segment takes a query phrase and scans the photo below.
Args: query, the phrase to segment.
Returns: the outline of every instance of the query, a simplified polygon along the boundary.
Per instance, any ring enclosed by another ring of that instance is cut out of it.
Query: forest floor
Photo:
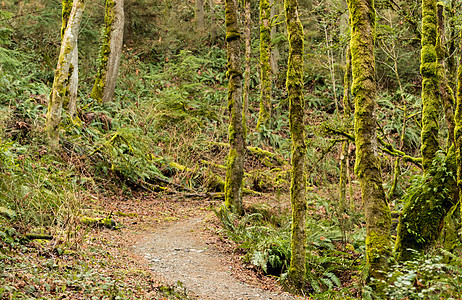
[[[134,268],[138,268],[150,273],[157,282],[156,295],[160,292],[177,298],[208,299],[296,299],[293,295],[284,292],[277,282],[252,266],[242,261],[242,253],[236,252],[234,243],[221,234],[219,225],[213,209],[219,206],[220,202],[201,198],[189,199],[178,194],[158,196],[147,195],[130,198],[111,197],[96,205],[104,208],[106,212],[111,211],[116,221],[123,226],[120,230],[114,231],[103,229],[98,235],[104,240],[117,247],[122,254],[121,258],[129,256],[133,258]],[[248,198],[247,202],[269,201],[269,199]],[[153,296],[148,294],[146,298]]]

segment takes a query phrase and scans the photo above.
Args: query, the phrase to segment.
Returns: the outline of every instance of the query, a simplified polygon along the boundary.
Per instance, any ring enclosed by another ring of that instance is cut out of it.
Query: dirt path
[[[166,227],[160,228],[155,232],[147,236],[135,246],[137,252],[149,261],[151,270],[162,279],[171,284],[176,284],[179,280],[188,293],[202,299],[296,299],[287,293],[266,291],[239,281],[231,275],[232,268],[223,255],[209,242],[200,234],[204,228],[204,216],[177,222]]]

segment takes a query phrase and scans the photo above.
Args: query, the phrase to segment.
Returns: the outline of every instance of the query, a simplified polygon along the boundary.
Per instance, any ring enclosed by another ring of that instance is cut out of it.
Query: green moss
[[[413,183],[407,194],[404,198],[406,204],[400,217],[397,232],[397,238],[395,246],[395,257],[399,260],[407,260],[413,257],[414,253],[409,248],[421,253],[433,245],[439,236],[443,223],[443,221],[447,213],[455,203],[454,199],[456,191],[455,176],[456,165],[454,147],[452,147],[446,158],[439,158],[435,160],[428,172],[419,180]]]
[[[245,127],[243,115],[242,86],[242,78],[240,48],[240,41],[241,37],[237,17],[237,8],[233,0],[225,0],[225,19],[227,47],[227,64],[228,68],[227,75],[229,79],[228,95],[229,125],[229,141],[230,149],[227,160],[227,166],[224,190],[225,198],[225,205],[236,213],[243,214],[242,197],[242,189],[244,172],[243,168],[245,147]]]
[[[260,0],[260,68],[261,74],[260,79],[261,83],[260,104],[259,116],[256,127],[257,131],[261,131],[261,126],[264,126],[268,128],[271,116],[271,69],[270,65],[271,47],[271,28],[270,24],[271,12],[270,5],[268,0]]]
[[[360,181],[361,191],[365,212],[367,235],[366,246],[368,278],[384,279],[388,264],[388,260],[391,255],[391,236],[390,232],[391,218],[390,212],[383,188],[383,184],[379,159],[377,153],[377,141],[375,113],[376,101],[375,63],[374,52],[375,24],[375,13],[373,1],[351,0],[348,4],[350,13],[351,33],[350,45],[352,61],[352,91],[355,101],[355,134],[356,152],[355,171]],[[376,292],[380,292],[380,287],[376,287]]]
[[[455,118],[455,144],[457,171],[457,184],[459,191],[459,202],[462,202],[462,56],[461,56],[458,69],[457,78],[458,83],[457,84],[456,103],[457,103],[456,107]],[[461,207],[462,210],[462,204]]]
[[[100,52],[98,60],[99,64],[97,73],[95,78],[95,82],[90,95],[91,98],[101,102],[102,100],[105,87],[106,83],[106,77],[108,65],[109,56],[111,52],[111,47],[110,49],[111,41],[111,32],[113,29],[113,23],[115,19],[115,2],[112,0],[106,0],[105,15],[105,24],[104,28],[102,32],[102,43],[100,47]]]
[[[423,166],[424,170],[428,170],[432,163],[434,157],[439,148],[438,137],[438,131],[439,127],[438,122],[439,101],[438,96],[438,77],[437,72],[438,66],[436,46],[437,36],[437,8],[435,0],[422,0],[422,38],[421,65],[420,69],[422,77],[422,101],[423,105],[422,112],[422,128],[421,135],[422,145],[421,149],[423,161]]]
[[[62,3],[62,20],[61,35],[61,39],[64,35],[65,29],[66,29],[69,18],[72,8],[73,0],[63,0]]]
[[[290,281],[298,288],[302,287],[306,270],[305,258],[306,240],[306,173],[305,169],[306,159],[305,129],[304,122],[304,100],[302,92],[303,86],[303,71],[304,63],[303,59],[304,47],[304,34],[298,11],[298,4],[296,0],[285,0],[286,20],[289,38],[289,54],[286,85],[288,94],[289,106],[289,119],[292,144],[291,165],[292,163],[290,197],[291,201],[292,211],[291,244],[291,258],[288,276]]]

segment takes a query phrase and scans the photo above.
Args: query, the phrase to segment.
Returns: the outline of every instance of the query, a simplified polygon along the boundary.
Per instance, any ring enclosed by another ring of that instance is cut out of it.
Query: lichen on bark
[[[229,209],[238,214],[243,214],[242,195],[243,178],[244,174],[243,167],[245,148],[245,118],[243,118],[242,81],[241,60],[240,49],[241,37],[238,18],[237,17],[237,6],[235,0],[225,0],[225,17],[228,67],[227,76],[229,80],[228,96],[229,124],[229,139],[230,149],[227,160],[227,166],[225,182],[225,206]]]
[[[62,116],[62,110],[65,99],[69,96],[70,79],[73,72],[72,58],[77,42],[80,24],[85,4],[85,0],[74,0],[68,22],[63,37],[57,66],[55,71],[55,75],[52,89],[48,105],[45,129],[47,136],[48,142],[52,148],[57,148],[59,144],[59,128]]]
[[[291,257],[288,276],[290,281],[298,288],[302,287],[304,283],[304,278],[306,271],[306,174],[305,168],[306,154],[304,116],[303,75],[304,61],[303,57],[304,49],[304,35],[302,23],[299,18],[298,5],[298,0],[284,0],[289,44],[289,53],[286,85],[288,94],[289,106],[289,115],[290,131],[292,143],[292,153],[291,162],[292,166],[291,175],[291,184],[290,195],[292,211],[291,242]]]
[[[260,0],[260,75],[260,86],[261,90],[260,95],[260,105],[259,116],[256,127],[256,131],[261,131],[261,126],[268,128],[271,116],[272,105],[271,104],[271,67],[270,63],[271,51],[271,28],[270,24],[271,12],[269,0]]]
[[[348,0],[350,17],[351,31],[350,47],[352,56],[352,74],[353,80],[352,91],[355,101],[355,130],[356,158],[355,171],[360,181],[361,191],[365,212],[367,236],[366,241],[366,258],[368,274],[368,278],[384,279],[391,254],[391,236],[390,232],[391,218],[389,206],[384,192],[380,164],[377,151],[376,119],[374,113],[376,105],[376,86],[374,49],[375,27],[375,12],[373,0]],[[381,286],[374,286],[380,291]]]
[[[95,82],[90,97],[96,100],[103,102],[112,101],[117,79],[122,49],[123,40],[124,16],[124,0],[106,0],[105,13],[105,24],[102,33],[102,42],[99,57],[99,64],[97,73],[95,78]]]

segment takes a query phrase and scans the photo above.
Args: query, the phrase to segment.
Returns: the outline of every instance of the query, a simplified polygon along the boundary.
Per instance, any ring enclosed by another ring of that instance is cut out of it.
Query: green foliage
[[[290,223],[287,212],[275,211],[266,206],[251,208],[257,212],[244,215],[241,219],[222,207],[215,212],[221,223],[223,232],[231,239],[237,243],[239,248],[246,252],[245,260],[263,271],[264,273],[279,276],[283,279],[286,278],[290,259]],[[339,230],[323,221],[308,218],[306,227],[307,233],[307,254],[305,279],[311,286],[310,292],[318,294],[330,289],[341,286],[339,274],[347,269],[350,263],[349,254],[337,250],[334,243],[342,238]]]
[[[388,272],[387,279],[388,284],[385,290],[388,299],[459,299],[462,295],[462,258],[453,254],[442,250],[440,254],[436,254],[419,255],[416,252],[416,258],[406,262],[393,265]],[[443,263],[443,255],[448,256],[452,259],[451,263]]]

